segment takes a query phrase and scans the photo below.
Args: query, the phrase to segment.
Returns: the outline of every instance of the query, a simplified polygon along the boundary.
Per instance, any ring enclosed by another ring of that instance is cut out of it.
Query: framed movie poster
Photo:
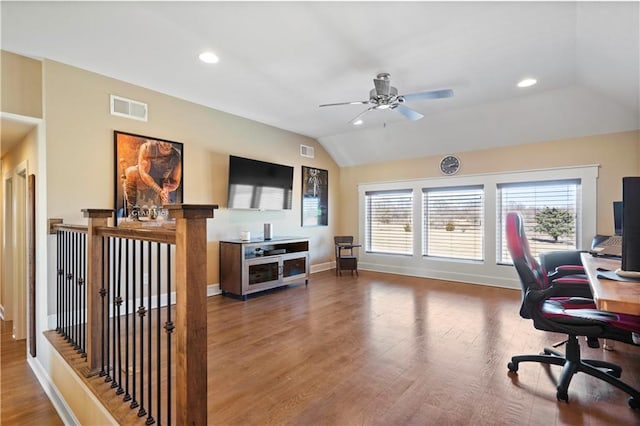
[[[328,226],[328,170],[302,166],[302,226]]]
[[[147,221],[161,221],[166,219],[167,211],[161,207],[168,204],[178,204],[183,203],[183,183],[182,179],[183,163],[183,144],[155,138],[114,131],[115,158],[115,197],[116,225],[124,220]]]

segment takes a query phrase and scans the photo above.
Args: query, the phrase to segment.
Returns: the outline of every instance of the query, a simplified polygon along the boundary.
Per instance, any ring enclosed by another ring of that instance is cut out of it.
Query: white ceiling
[[[352,165],[594,134],[640,129],[640,15],[638,2],[146,2],[1,2],[1,48],[15,53],[59,61],[194,102],[318,139],[340,165]],[[367,99],[374,75],[387,71],[401,94],[444,88],[454,89],[454,98],[407,103],[426,117],[412,123],[394,111],[375,111],[367,115],[365,124],[358,129],[347,123],[367,106],[355,105],[319,108],[318,104]],[[217,65],[205,65],[196,58],[205,48],[215,51],[221,59]],[[539,84],[529,89],[517,89],[516,82],[527,76],[537,77]]]

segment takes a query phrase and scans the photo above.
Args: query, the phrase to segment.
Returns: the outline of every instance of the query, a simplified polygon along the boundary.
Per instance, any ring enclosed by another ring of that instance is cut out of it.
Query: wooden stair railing
[[[113,216],[113,210],[97,209],[86,209],[82,211],[88,220],[88,227],[64,225],[57,219],[50,219],[50,232],[56,229],[79,230],[83,228],[87,232],[86,299],[86,376],[95,375],[100,369],[104,323],[109,320],[102,307],[104,296],[103,282],[109,273],[109,265],[104,264],[105,238],[122,238],[175,245],[175,328],[173,332],[175,337],[175,385],[171,391],[175,396],[176,417],[170,421],[180,425],[207,425],[207,377],[207,345],[206,290],[207,241],[206,220],[212,217],[217,205],[179,205],[166,205],[170,218],[175,220],[175,229],[115,227],[107,226],[108,219]]]

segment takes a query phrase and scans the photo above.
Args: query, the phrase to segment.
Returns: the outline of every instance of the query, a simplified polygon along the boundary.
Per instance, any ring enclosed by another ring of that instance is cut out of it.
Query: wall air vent
[[[313,158],[314,158],[314,147],[309,146],[300,144],[300,154],[302,157]]]
[[[148,107],[146,103],[144,103],[113,95],[110,95],[110,111],[112,115],[119,116],[146,122],[148,117]]]

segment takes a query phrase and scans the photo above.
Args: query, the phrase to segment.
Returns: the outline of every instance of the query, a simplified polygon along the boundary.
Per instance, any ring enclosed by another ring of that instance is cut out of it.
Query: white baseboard
[[[61,395],[56,385],[51,380],[49,375],[40,363],[38,359],[28,356],[27,358],[27,362],[56,411],[65,425],[79,425],[79,422],[75,416],[67,403]]]
[[[321,272],[327,270],[334,269],[335,267],[335,261],[332,261],[323,263],[317,264],[315,264],[310,266],[310,273],[314,273]]]
[[[207,287],[207,297],[209,297],[222,294],[221,293],[221,291],[219,283],[215,284],[209,284]]]
[[[404,266],[390,265],[381,265],[373,263],[365,263],[363,262],[358,265],[360,270],[387,273],[401,275],[435,279],[473,284],[512,289],[520,289],[520,282],[516,279],[511,279],[503,277],[463,273],[452,271],[441,271],[425,270],[425,268],[416,268]]]

